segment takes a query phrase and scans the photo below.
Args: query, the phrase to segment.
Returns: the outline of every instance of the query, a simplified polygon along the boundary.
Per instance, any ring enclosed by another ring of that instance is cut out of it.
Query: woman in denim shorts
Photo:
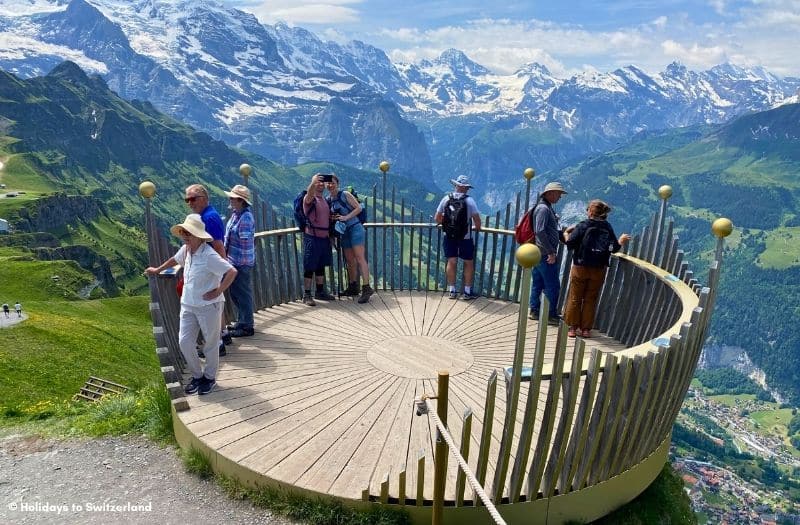
[[[369,283],[369,270],[365,254],[365,229],[358,217],[362,209],[361,205],[350,192],[339,190],[339,181],[337,175],[332,175],[332,180],[326,184],[330,194],[329,201],[331,208],[331,218],[344,225],[337,225],[337,231],[341,232],[340,241],[346,262],[348,275],[348,286],[343,295],[352,296],[359,295],[358,275],[360,272],[362,284],[358,303],[366,303],[374,292]]]

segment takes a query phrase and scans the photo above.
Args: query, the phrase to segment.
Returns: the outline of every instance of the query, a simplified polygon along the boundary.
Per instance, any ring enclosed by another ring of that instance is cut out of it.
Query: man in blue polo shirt
[[[226,258],[224,243],[225,228],[220,215],[213,206],[209,205],[209,195],[207,190],[202,184],[192,184],[186,188],[184,199],[193,212],[199,214],[207,232],[213,238],[209,243],[214,250],[224,259]],[[222,337],[219,350],[221,356],[226,354],[225,343],[230,344],[231,342],[230,336],[224,331],[224,312],[220,322]]]

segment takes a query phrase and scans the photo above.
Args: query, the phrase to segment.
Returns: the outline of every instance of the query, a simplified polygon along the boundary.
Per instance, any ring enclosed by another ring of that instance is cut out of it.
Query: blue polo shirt
[[[206,231],[212,238],[214,240],[224,241],[225,229],[220,215],[210,204],[201,213],[201,219],[204,224]]]

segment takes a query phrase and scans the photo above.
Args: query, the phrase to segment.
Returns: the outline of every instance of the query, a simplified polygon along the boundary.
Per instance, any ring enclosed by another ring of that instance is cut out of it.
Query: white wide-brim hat
[[[183,223],[172,226],[170,230],[173,234],[180,237],[181,229],[186,231],[195,237],[208,241],[212,240],[211,235],[206,232],[204,224],[199,214],[188,214]]]

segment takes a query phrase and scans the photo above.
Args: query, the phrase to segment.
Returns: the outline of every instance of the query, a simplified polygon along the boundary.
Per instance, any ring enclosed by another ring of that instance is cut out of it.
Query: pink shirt
[[[315,201],[313,206],[303,203],[303,210],[310,223],[314,228],[307,226],[305,230],[307,234],[326,239],[329,235],[330,219],[330,209],[326,200],[320,196],[315,196]]]

